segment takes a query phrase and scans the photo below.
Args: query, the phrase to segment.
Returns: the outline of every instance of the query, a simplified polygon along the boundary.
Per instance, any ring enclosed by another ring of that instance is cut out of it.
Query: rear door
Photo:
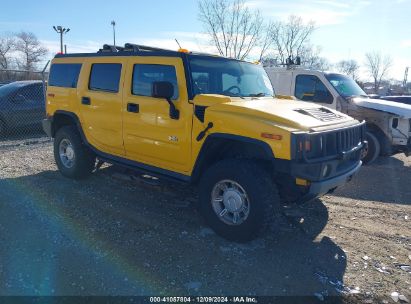
[[[178,57],[159,57],[137,56],[130,57],[124,89],[124,141],[127,158],[158,167],[183,173],[189,171],[191,155],[191,134],[193,107],[188,101],[186,81],[182,59]],[[167,81],[172,83],[174,87],[173,103],[180,112],[179,120],[170,118],[169,105],[165,99],[151,97],[152,84],[156,81]]]
[[[122,128],[122,106],[123,82],[125,71],[124,57],[107,57],[103,58],[94,58],[85,62],[81,75],[79,91],[79,98],[82,127],[89,143],[99,150],[103,152],[121,156],[124,155],[124,150]]]

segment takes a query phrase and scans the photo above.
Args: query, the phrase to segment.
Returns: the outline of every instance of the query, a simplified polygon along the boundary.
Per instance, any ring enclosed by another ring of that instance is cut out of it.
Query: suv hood
[[[339,112],[311,103],[296,101],[269,98],[251,99],[244,100],[237,98],[225,98],[227,102],[217,103],[209,106],[206,113],[217,112],[223,112],[226,114],[234,113],[246,116],[253,116],[257,119],[267,120],[276,124],[300,130],[309,130],[329,126],[357,124],[359,122],[348,116]]]
[[[390,101],[379,99],[364,98],[358,97],[354,97],[356,98],[352,98],[352,102],[361,107],[366,108],[372,109],[393,114],[405,118],[411,118],[411,105]]]

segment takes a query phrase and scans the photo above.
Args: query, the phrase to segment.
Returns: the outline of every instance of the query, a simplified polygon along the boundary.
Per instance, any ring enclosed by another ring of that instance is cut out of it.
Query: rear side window
[[[121,74],[121,69],[122,65],[115,63],[99,63],[97,64],[93,64],[91,70],[89,85],[89,89],[94,90],[117,93],[119,90],[119,85]]]
[[[81,68],[82,64],[53,64],[50,69],[50,74],[48,84],[50,86],[62,87],[71,88],[76,88],[79,75]]]
[[[133,75],[132,94],[142,96],[152,96],[152,86],[153,82],[162,81],[166,81],[172,83],[174,88],[174,94],[172,98],[174,100],[178,99],[179,94],[178,89],[176,71],[174,66],[166,65],[144,64],[134,64]]]

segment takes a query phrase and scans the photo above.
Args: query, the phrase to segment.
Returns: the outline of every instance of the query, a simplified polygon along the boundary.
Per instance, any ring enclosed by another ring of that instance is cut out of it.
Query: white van
[[[265,67],[267,73],[270,79],[276,94],[279,95],[294,96],[298,100],[317,103],[330,108],[335,109],[351,116],[359,120],[366,120],[367,132],[368,149],[364,150],[363,161],[366,164],[370,164],[380,155],[388,156],[396,153],[403,152],[408,156],[411,150],[411,105],[376,99],[371,99],[359,86],[352,78],[341,74],[330,72],[324,72],[302,68],[302,67],[292,65],[285,67]]]

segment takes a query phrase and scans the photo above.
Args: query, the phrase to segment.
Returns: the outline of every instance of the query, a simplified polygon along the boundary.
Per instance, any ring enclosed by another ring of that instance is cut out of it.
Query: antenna
[[[176,38],[175,40],[179,47],[179,49],[183,49],[182,48],[180,44]]]

